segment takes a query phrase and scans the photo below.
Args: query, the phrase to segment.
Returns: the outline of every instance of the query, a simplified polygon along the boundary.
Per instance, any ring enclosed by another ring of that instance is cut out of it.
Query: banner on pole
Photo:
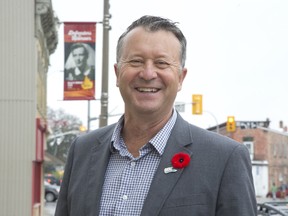
[[[95,99],[95,52],[96,30],[96,22],[83,23],[77,22],[78,23],[64,22],[64,52],[65,56],[64,61],[64,100],[91,100]]]

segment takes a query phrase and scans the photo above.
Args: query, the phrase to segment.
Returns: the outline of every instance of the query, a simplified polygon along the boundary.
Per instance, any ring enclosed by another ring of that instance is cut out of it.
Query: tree
[[[80,128],[82,125],[82,121],[76,116],[67,113],[62,109],[54,110],[48,107],[47,110],[47,119],[48,127],[51,132],[47,139],[47,148],[46,152],[63,162],[66,163],[68,151],[70,147],[71,143],[76,137],[77,135],[81,133]]]

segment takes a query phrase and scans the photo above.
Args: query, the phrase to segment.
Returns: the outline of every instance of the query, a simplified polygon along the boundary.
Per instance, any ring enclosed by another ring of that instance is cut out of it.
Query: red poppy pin
[[[172,167],[168,167],[164,169],[164,173],[176,172],[178,170],[176,169],[181,169],[186,167],[188,166],[190,162],[190,158],[189,154],[181,152],[176,154],[172,157],[171,161],[172,165]]]

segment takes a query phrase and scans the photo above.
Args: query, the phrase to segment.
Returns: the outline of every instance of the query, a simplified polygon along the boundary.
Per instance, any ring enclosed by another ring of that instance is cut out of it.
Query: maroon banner
[[[64,100],[91,100],[95,99],[95,52],[96,30],[96,23],[77,23],[65,22],[64,25],[64,49],[65,55],[64,78]]]

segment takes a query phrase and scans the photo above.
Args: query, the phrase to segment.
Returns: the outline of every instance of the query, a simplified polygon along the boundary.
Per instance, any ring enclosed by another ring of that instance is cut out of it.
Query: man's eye
[[[143,64],[143,61],[135,59],[131,60],[129,62],[130,65],[135,66],[139,66]]]
[[[163,69],[167,68],[167,66],[168,68],[170,64],[168,62],[162,61],[156,61],[155,64],[158,68]]]

